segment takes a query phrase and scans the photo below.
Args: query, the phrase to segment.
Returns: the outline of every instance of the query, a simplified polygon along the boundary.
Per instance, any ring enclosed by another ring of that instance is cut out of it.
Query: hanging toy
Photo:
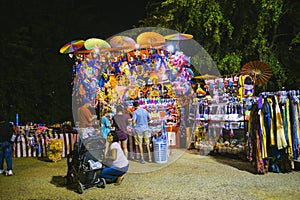
[[[216,138],[217,137],[217,133],[215,127],[213,133],[213,138]]]
[[[230,138],[234,137],[234,133],[232,128],[231,128],[229,136],[230,136]]]
[[[196,91],[197,95],[197,97],[201,97],[205,96],[206,93],[207,92],[202,89],[200,84],[199,83]]]

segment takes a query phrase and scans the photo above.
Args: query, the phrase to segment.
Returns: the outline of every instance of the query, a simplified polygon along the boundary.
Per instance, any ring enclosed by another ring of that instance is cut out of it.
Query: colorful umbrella
[[[64,54],[71,53],[80,49],[84,44],[84,40],[75,40],[71,41],[67,43],[60,48],[60,53]]]
[[[84,43],[85,48],[88,50],[100,49],[107,48],[111,48],[110,44],[106,41],[98,38],[91,38],[87,40]]]
[[[163,45],[165,43],[165,39],[161,34],[154,32],[144,32],[144,33],[139,34],[136,40],[138,44],[142,47],[146,48],[149,47],[153,47]]]
[[[188,40],[193,38],[193,35],[189,34],[177,33],[176,34],[172,34],[164,36],[165,39],[168,40]]]
[[[245,75],[249,75],[253,77],[254,83],[256,85],[265,83],[271,78],[272,74],[272,69],[265,63],[261,61],[251,61],[247,63],[241,68],[241,74]]]
[[[115,37],[111,38],[109,42],[112,48],[131,49],[134,49],[136,45],[136,41],[133,39],[127,36],[113,36]]]

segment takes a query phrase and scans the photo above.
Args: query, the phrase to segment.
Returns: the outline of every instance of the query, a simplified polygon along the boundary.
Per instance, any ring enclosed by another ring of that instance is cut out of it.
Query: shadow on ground
[[[257,173],[254,166],[251,162],[241,158],[228,156],[220,155],[214,154],[216,155],[211,155],[217,162],[228,165],[240,170],[249,172],[250,173],[257,174]]]
[[[75,183],[69,184],[67,186],[66,182],[66,180],[67,182],[66,177],[62,176],[53,176],[51,182],[49,182],[57,187],[63,187],[67,188],[67,189],[72,191],[77,192],[77,185]]]
[[[240,170],[246,171],[254,174],[258,174],[256,167],[254,163],[247,160],[243,157],[236,155],[230,155],[210,154],[217,162],[231,166],[236,168]],[[290,167],[289,171],[283,172],[281,173],[284,173],[294,171],[300,171],[300,161],[296,160],[298,161],[294,161],[294,169],[291,169]],[[268,171],[271,172],[273,171]],[[273,172],[276,173],[278,172]]]

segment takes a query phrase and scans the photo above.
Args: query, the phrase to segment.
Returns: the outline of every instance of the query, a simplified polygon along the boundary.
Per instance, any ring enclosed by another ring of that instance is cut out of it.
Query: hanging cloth
[[[293,149],[292,136],[291,129],[292,131],[291,125],[290,108],[290,100],[288,97],[286,100],[286,112],[287,128],[287,138],[286,138],[288,145],[288,151],[289,159],[292,160],[293,160]],[[294,168],[292,162],[292,169]]]
[[[264,164],[262,156],[261,146],[260,135],[259,130],[256,130],[256,157],[257,172],[260,174],[264,174],[265,172]]]
[[[298,145],[299,141],[298,134],[298,129],[299,125],[298,120],[298,116],[297,103],[293,101],[291,102],[292,114],[292,129],[293,147],[293,159],[296,160],[298,159]]]
[[[297,125],[298,129],[298,141],[300,140],[300,105],[298,101],[297,106],[297,114],[298,112],[297,116],[297,120],[298,126]],[[298,142],[298,147],[298,152],[300,152],[300,142]]]
[[[276,124],[276,131],[277,145],[278,149],[286,148],[287,144],[285,137],[283,125],[282,117],[279,106],[277,96],[275,96],[275,108]]]
[[[271,146],[275,146],[275,142],[274,127],[274,116],[273,103],[271,98],[267,98],[267,100],[270,106],[271,115],[270,118],[270,144]]]
[[[247,156],[246,156],[249,161],[252,162],[253,158],[252,156],[253,152],[253,142],[251,138],[251,136],[252,132],[251,132],[253,127],[252,126],[251,120],[254,120],[250,118],[250,120],[248,120],[247,133],[248,137],[247,138],[247,143],[246,147],[247,151],[246,152]],[[250,114],[251,116],[251,113]]]
[[[266,136],[265,136],[267,148],[271,147],[270,146],[270,137],[271,121],[271,112],[270,105],[265,97],[264,101],[262,109],[261,109],[264,115],[264,123]]]
[[[287,131],[287,123],[286,114],[286,110],[285,105],[282,105],[281,108],[282,119],[284,132],[285,136],[286,139],[288,134]]]
[[[261,155],[263,159],[266,158],[267,158],[267,150],[266,133],[266,129],[264,121],[265,121],[264,118],[264,114],[262,110],[262,107],[258,112],[258,113],[260,117],[260,128],[261,132],[260,137],[261,151]],[[264,99],[260,99],[262,100],[262,106],[264,103]]]

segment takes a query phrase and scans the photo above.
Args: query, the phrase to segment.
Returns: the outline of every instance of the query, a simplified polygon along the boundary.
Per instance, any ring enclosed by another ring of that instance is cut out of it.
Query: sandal
[[[115,183],[115,185],[120,185],[121,184],[123,180],[125,175],[121,175],[123,176],[118,177]]]

